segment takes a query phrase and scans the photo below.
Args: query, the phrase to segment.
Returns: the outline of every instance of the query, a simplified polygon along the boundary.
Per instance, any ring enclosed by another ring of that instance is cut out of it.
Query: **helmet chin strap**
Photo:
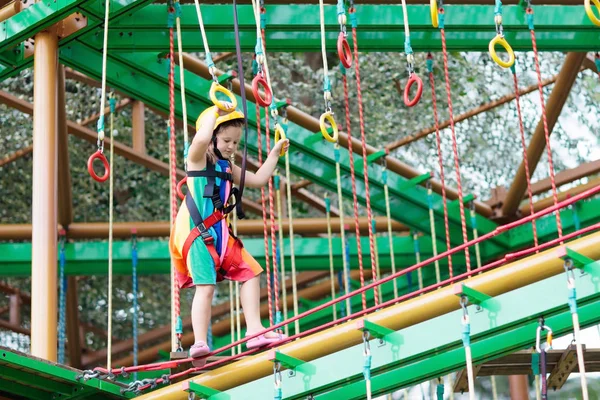
[[[225,159],[220,151],[217,146],[217,136],[215,135],[213,135],[213,142],[214,152],[217,157],[221,160],[225,160]]]

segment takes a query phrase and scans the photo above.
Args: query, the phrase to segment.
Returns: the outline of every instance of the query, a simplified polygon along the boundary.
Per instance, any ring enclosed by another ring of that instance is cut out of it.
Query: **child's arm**
[[[283,139],[275,144],[266,160],[256,173],[246,171],[245,180],[245,187],[258,188],[265,186],[272,175],[276,167],[282,147],[286,152],[289,146],[289,142],[287,139]],[[233,170],[234,183],[239,184],[241,175],[241,171],[240,167],[234,165]]]
[[[207,149],[211,142],[214,124],[216,120],[219,116],[225,115],[229,112],[222,111],[215,106],[211,108],[212,112],[207,112],[202,118],[200,127],[193,138],[192,142],[189,149],[188,158],[192,163],[202,163],[206,154]]]

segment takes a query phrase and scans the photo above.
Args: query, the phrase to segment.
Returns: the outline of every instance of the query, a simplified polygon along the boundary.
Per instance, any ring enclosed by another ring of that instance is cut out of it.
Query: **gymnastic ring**
[[[184,184],[188,183],[187,182],[187,176],[184,177],[184,178],[179,181],[177,185],[176,190],[178,197],[182,200],[184,200],[185,196],[182,189]]]
[[[420,77],[416,73],[412,73],[409,77],[404,92],[404,102],[406,106],[411,107],[415,106],[419,101],[422,95],[423,87],[423,83]],[[412,100],[409,99],[409,95],[410,89],[415,82],[417,84],[417,88],[415,96]]]
[[[211,100],[215,106],[221,110],[226,112],[230,112],[236,109],[237,105],[237,100],[234,94],[226,88],[216,82],[213,82],[210,89],[209,94]],[[225,106],[219,99],[218,101],[216,94],[218,91],[228,97],[229,102],[232,103],[230,107]]]
[[[598,0],[588,0],[584,0],[584,7],[587,15],[593,24],[597,26],[600,26],[600,18],[596,17],[591,6],[592,1],[600,13],[600,1]]]
[[[437,29],[439,25],[438,10],[437,0],[430,0],[430,13],[432,22],[432,26]]]
[[[276,123],[275,128],[275,133],[274,138],[275,144],[279,142],[280,140],[284,140],[287,138],[284,130],[279,123]],[[279,155],[280,157],[284,156],[286,152],[283,147],[282,148]]]
[[[103,153],[99,149],[89,157],[87,164],[88,171],[93,179],[100,183],[105,182],[109,178],[110,174],[110,167],[108,161]],[[93,164],[96,159],[99,159],[102,163],[104,167],[104,173],[102,176],[98,176],[94,170]]]
[[[340,61],[345,68],[350,68],[352,64],[352,53],[348,42],[344,33],[340,32],[338,36],[337,44],[337,48],[338,54]]]
[[[272,91],[264,77],[262,73],[258,73],[252,81],[252,91],[255,98],[256,103],[263,107],[268,107],[272,102]],[[264,99],[260,94],[260,89],[261,85],[264,92]]]
[[[332,114],[329,110],[320,116],[320,129],[323,137],[328,141],[335,144],[338,140],[339,133],[338,131],[338,127]],[[330,135],[327,127],[325,122],[329,122],[333,131],[333,135]]]
[[[513,50],[504,37],[500,35],[496,35],[489,43],[489,51],[492,58],[498,65],[504,68],[509,68],[515,63],[515,58]],[[508,61],[504,61],[500,59],[496,52],[495,47],[497,44],[501,45],[507,52],[509,57]]]

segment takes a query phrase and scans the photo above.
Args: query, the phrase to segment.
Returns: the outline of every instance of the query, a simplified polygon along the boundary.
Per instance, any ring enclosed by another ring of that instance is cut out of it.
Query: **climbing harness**
[[[423,83],[420,77],[414,72],[414,57],[410,39],[410,32],[406,2],[406,0],[402,0],[402,5],[404,22],[405,36],[404,48],[407,59],[407,68],[409,76],[404,92],[404,102],[406,106],[411,107],[415,106],[419,101],[422,95],[423,87]],[[415,82],[417,85],[416,93],[412,100],[410,98],[410,89]]]
[[[514,64],[515,60],[514,52],[504,36],[503,28],[502,9],[502,0],[495,0],[494,19],[496,30],[496,35],[490,42],[488,47],[491,58],[500,66],[504,68],[510,68]],[[507,61],[502,60],[497,54],[495,48],[496,44],[502,46],[506,51],[509,57]]]
[[[460,303],[461,307],[463,311],[463,315],[461,319],[462,325],[462,338],[463,344],[465,351],[466,365],[468,378],[468,382],[469,396],[470,400],[476,400],[474,382],[475,377],[474,376],[472,359],[470,341],[470,323],[468,311],[467,307],[468,303],[468,300],[466,296],[461,296]]]

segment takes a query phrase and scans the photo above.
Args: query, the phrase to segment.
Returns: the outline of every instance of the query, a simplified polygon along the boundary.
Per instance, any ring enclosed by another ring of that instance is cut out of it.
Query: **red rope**
[[[494,230],[471,241],[460,245],[398,272],[387,276],[378,282],[374,282],[361,288],[332,300],[280,323],[272,327],[275,329],[322,310],[372,288],[398,278],[446,257],[460,252],[466,247],[475,245],[519,226],[573,204],[579,201],[600,193],[600,185],[599,185],[546,209],[511,223],[498,227]],[[338,324],[347,320],[352,319],[386,306],[391,305],[434,289],[470,276],[476,273],[483,272],[506,262],[554,245],[577,236],[600,228],[600,223],[591,226],[577,231],[565,236],[522,251],[507,254],[504,258],[470,272],[467,272],[428,287],[388,301],[321,326],[321,329]],[[166,365],[177,365],[192,361],[192,358],[182,360],[121,368],[114,368],[111,372],[115,374],[158,369]],[[220,353],[254,338],[269,331],[269,329],[265,329],[214,351],[207,356]],[[297,337],[314,333],[312,329],[286,339],[285,341],[293,340]],[[93,370],[103,373],[109,372],[104,368],[98,367]],[[228,358],[209,364],[213,366],[231,359]],[[273,347],[281,345],[284,341],[274,343]],[[245,352],[236,356],[240,357],[251,353]]]
[[[352,28],[355,68],[355,75],[357,87],[358,106],[359,110],[359,116],[363,157],[363,169],[365,188],[365,192],[367,213],[371,263],[373,282],[377,282],[378,279],[376,269],[375,247],[372,223],[373,218],[370,200],[369,188],[368,169],[364,123],[364,118],[362,94],[360,80],[360,75],[359,60],[356,29],[355,27]],[[378,297],[378,289],[375,285],[373,288],[374,294],[375,305],[379,304]],[[349,146],[351,146],[351,139],[349,136]]]
[[[536,39],[534,29],[530,30],[531,34],[533,49],[536,70],[538,82],[538,88],[539,90],[542,115],[548,160],[548,164],[553,196],[554,205],[558,204],[558,198],[555,177],[549,134],[543,91],[542,81],[539,63]],[[555,216],[557,225],[558,237],[562,237],[562,224],[560,214],[558,211]]]
[[[445,29],[440,29],[441,34],[443,55],[445,80],[448,103],[450,124],[451,128],[453,152],[454,156],[458,195],[463,241],[464,243],[468,242],[465,214],[464,209],[462,188],[459,157],[455,132],[450,83],[449,77],[448,64],[447,50],[446,46]],[[465,247],[465,255],[467,271],[471,271],[471,265],[469,253],[469,249]]]
[[[169,85],[169,133],[170,151],[171,155],[170,160],[170,174],[171,196],[171,208],[172,220],[174,223],[177,213],[177,184],[176,145],[175,114],[175,90],[174,73],[175,69],[174,56],[174,28],[169,28]],[[180,317],[180,294],[179,287],[175,279],[173,283],[174,287],[174,305],[176,317]],[[181,339],[181,334],[178,333],[177,335],[179,342]]]
[[[364,267],[363,262],[361,238],[359,224],[359,216],[357,194],[355,169],[352,145],[351,122],[350,118],[349,97],[347,78],[345,74],[342,75],[345,102],[346,124],[347,137],[349,156],[349,162],[350,166],[352,187],[355,228],[356,243],[359,263],[360,282],[361,288],[365,286],[364,277]],[[366,299],[366,293],[361,293],[363,310],[367,308]]]
[[[451,248],[448,216],[447,201],[445,183],[445,179],[443,163],[443,156],[441,146],[441,139],[439,130],[439,126],[435,88],[435,82],[433,72],[429,72],[429,79],[431,88],[434,118],[436,134],[436,139],[438,158],[440,173],[444,215],[446,242],[447,249]],[[452,257],[449,255],[448,260],[449,277],[452,278],[453,276]]]
[[[530,210],[530,214],[534,213],[533,201],[533,197],[531,185],[531,181],[529,165],[527,154],[527,147],[525,139],[524,129],[521,110],[520,104],[520,100],[518,82],[516,71],[514,71],[513,76],[515,92],[516,107],[518,116],[521,140],[527,185]],[[532,225],[534,242],[534,246],[538,246],[537,226],[535,220],[532,220]]]
[[[270,325],[273,325],[272,302],[272,297],[270,281],[270,269],[269,246],[269,239],[267,227],[266,202],[265,193],[265,188],[261,186],[261,200],[263,224],[263,232],[265,243],[265,266],[267,282],[268,309],[269,313],[269,319]],[[262,143],[260,119],[260,106],[256,103],[256,117],[257,135],[258,157],[258,161],[259,167],[262,166],[263,161],[262,152]],[[268,129],[267,131],[266,130],[268,136]]]
[[[275,201],[274,198],[273,179],[271,176],[268,183],[269,192],[270,228],[272,249],[271,250],[273,261],[273,275],[275,298],[275,305],[276,313],[279,313],[279,285],[277,251],[277,247],[275,218],[274,205]],[[271,149],[270,145],[269,108],[265,107],[265,111],[266,129],[265,128],[267,151],[269,155]],[[266,47],[265,30],[261,28],[261,34],[263,49],[266,55]],[[263,8],[262,12],[267,12]],[[281,280],[285,280],[284,276]],[[270,281],[268,283],[270,286]]]

